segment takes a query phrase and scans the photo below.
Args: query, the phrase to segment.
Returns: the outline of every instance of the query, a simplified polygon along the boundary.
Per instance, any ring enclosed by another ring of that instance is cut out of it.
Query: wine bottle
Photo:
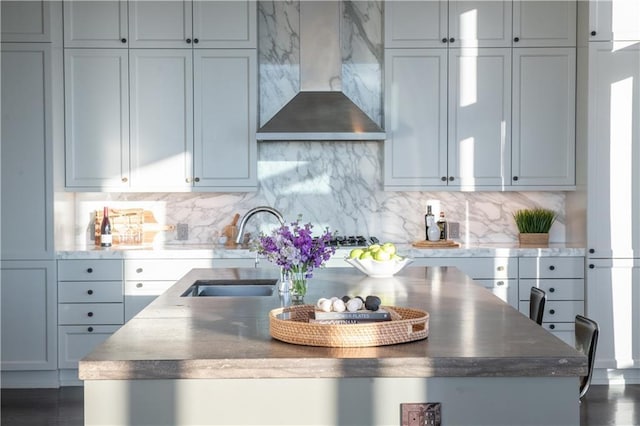
[[[447,240],[448,238],[448,226],[447,221],[446,221],[444,212],[441,211],[438,219],[437,224],[440,230],[440,240]]]
[[[100,233],[100,237],[101,247],[112,247],[112,235],[111,224],[108,215],[108,208],[104,206],[103,212],[103,216],[101,224]]]

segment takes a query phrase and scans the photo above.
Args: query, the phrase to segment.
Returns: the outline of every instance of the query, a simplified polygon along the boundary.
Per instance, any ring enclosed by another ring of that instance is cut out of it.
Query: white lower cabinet
[[[58,260],[58,368],[60,372],[60,385],[79,384],[77,376],[78,361],[93,350],[96,346],[105,340],[124,323],[123,278],[123,261],[118,259],[92,259],[88,260]]]
[[[576,314],[584,314],[584,257],[549,257],[547,258],[519,258],[519,293],[520,297],[519,310],[525,315],[529,316],[529,300],[531,287],[537,287],[545,291],[547,296],[543,319],[543,326],[571,346],[575,346],[574,328]]]
[[[411,265],[415,267],[432,266],[455,266],[475,280],[480,285],[488,289],[498,297],[512,306],[517,309],[518,305],[518,286],[517,282],[518,272],[518,265],[517,258],[502,257],[496,258],[460,257],[454,258],[431,257],[427,258],[415,258]]]

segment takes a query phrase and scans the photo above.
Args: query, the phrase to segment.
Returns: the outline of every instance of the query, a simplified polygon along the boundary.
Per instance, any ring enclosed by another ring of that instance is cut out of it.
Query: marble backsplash
[[[435,210],[444,210],[449,221],[460,222],[460,241],[466,243],[516,243],[517,231],[511,214],[521,208],[544,207],[556,210],[559,216],[551,231],[550,238],[551,242],[565,242],[565,192],[388,192],[383,190],[383,142],[271,142],[259,144],[258,190],[250,193],[76,193],[72,195],[74,199],[74,245],[91,244],[93,212],[107,205],[113,208],[143,208],[152,210],[158,221],[165,224],[188,224],[188,240],[177,241],[175,232],[160,233],[156,238],[156,243],[197,244],[215,244],[223,228],[230,223],[235,213],[243,214],[252,207],[268,204],[282,212],[287,221],[295,220],[301,214],[303,221],[313,223],[318,231],[327,226],[343,235],[361,234],[375,236],[384,241],[409,242],[424,238],[424,217],[426,204],[431,201]],[[247,228],[247,232],[267,231],[278,223],[271,215],[258,214],[252,218]]]

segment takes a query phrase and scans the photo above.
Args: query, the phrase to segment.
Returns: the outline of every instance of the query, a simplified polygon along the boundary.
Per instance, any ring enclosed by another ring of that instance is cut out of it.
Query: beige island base
[[[326,269],[315,272],[305,301],[313,303],[320,297],[378,294],[385,305],[412,307],[430,312],[429,337],[424,340],[394,345],[364,348],[330,348],[293,345],[270,338],[268,312],[288,302],[275,292],[273,296],[247,297],[180,297],[196,279],[264,277],[274,272],[251,269],[194,269],[80,362],[80,377],[85,383],[85,425],[401,425],[401,403],[441,402],[442,425],[579,425],[578,376],[586,373],[586,358],[453,267],[407,268],[393,278],[369,278],[352,269]]]

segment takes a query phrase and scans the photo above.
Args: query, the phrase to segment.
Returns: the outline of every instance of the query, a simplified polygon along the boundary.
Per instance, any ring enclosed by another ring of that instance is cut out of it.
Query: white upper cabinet
[[[2,42],[51,42],[50,0],[28,1],[21,1],[4,1],[0,2],[1,12],[1,38]]]
[[[617,50],[613,43],[591,43],[589,49],[590,88],[589,123],[587,238],[590,258],[640,258],[640,162],[640,68],[640,44],[634,44]]]
[[[453,47],[510,47],[512,34],[512,1],[493,0],[495,1],[473,0],[475,1],[449,1],[449,45]]]
[[[130,46],[134,48],[189,48],[193,47],[208,48],[228,47],[241,48],[255,48],[257,43],[256,2],[252,1],[182,0],[184,1],[129,1],[129,22]]]
[[[53,236],[53,216],[51,207],[53,203],[52,138],[51,43],[2,43],[1,62],[1,109],[2,113],[1,128],[1,190],[2,198],[0,218],[2,259],[49,259],[54,257]]]
[[[513,0],[513,47],[570,47],[576,45],[576,29],[577,9],[576,0],[561,1],[557,0]]]
[[[195,188],[213,186],[220,188],[229,187],[257,187],[257,144],[255,138],[257,118],[257,55],[254,49],[199,49],[194,52],[194,183]]]
[[[511,48],[470,49],[454,49],[449,51],[449,65],[448,152],[448,184],[470,190],[484,186],[500,187],[510,183],[510,177],[511,121]]]
[[[512,185],[519,186],[575,186],[575,70],[576,53],[574,48],[526,48],[513,50],[513,117],[512,148],[513,153],[512,168]]]
[[[640,1],[636,0],[590,0],[589,7],[589,15],[590,41],[611,41],[615,40],[626,41],[635,41],[640,40]]]
[[[384,20],[385,26],[385,48],[401,48],[438,47],[445,46],[448,41],[448,0],[435,0],[433,1],[388,1],[384,2],[385,12]]]
[[[130,49],[130,134],[131,186],[146,190],[171,191],[189,190],[191,184],[191,168],[193,129],[192,55],[191,51],[176,49]]]
[[[387,138],[385,142],[385,186],[396,188],[418,186],[447,186],[447,49],[388,49],[385,53],[385,111]]]
[[[123,49],[65,49],[64,55],[65,77],[65,126],[66,186],[70,188],[117,189],[127,189],[129,185],[129,152],[128,51]]]
[[[114,1],[63,1],[64,25],[64,47],[124,48],[128,47],[128,4],[126,0]]]

